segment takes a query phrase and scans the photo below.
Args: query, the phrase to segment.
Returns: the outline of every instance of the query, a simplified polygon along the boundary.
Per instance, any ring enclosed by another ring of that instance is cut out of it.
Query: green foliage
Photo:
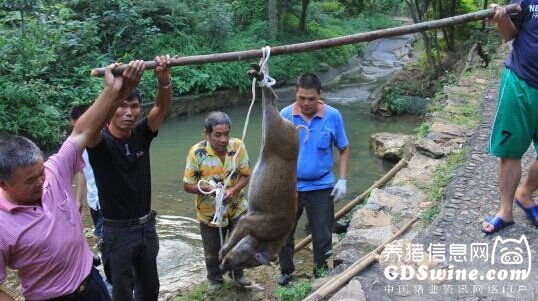
[[[0,63],[0,86],[3,92],[0,96],[0,102],[5,109],[0,110],[0,132],[25,135],[33,139],[44,148],[52,147],[64,135],[63,130],[66,124],[64,118],[67,108],[66,96],[79,101],[87,98],[80,96],[79,92],[74,92],[72,88],[82,81],[80,69],[76,69],[75,59],[85,58],[94,48],[96,39],[82,38],[96,28],[92,22],[82,24],[77,21],[68,21],[63,19],[70,13],[59,3],[55,8],[54,13],[40,14],[33,12],[36,17],[14,22],[10,21],[1,25],[2,35],[0,35],[0,57],[4,58]],[[69,72],[69,78],[57,75]],[[86,80],[89,86],[93,85],[91,81]],[[83,77],[87,76],[86,72]]]
[[[459,0],[459,5],[457,6],[456,13],[459,14],[463,14],[476,11],[480,9],[482,9],[482,3],[476,3],[476,1],[472,0]]]
[[[431,206],[428,208],[421,214],[420,219],[424,221],[430,222],[434,220],[439,214],[440,212],[440,206]]]
[[[366,7],[366,0],[337,0],[344,6],[344,10],[349,16],[353,17],[357,17],[360,13],[364,11]]]
[[[288,287],[281,287],[276,290],[275,293],[279,298],[279,300],[284,301],[296,301],[303,300],[308,294],[312,288],[312,284],[308,282],[298,282]]]
[[[382,96],[382,101],[386,103],[390,112],[394,115],[400,115],[406,113],[408,108],[408,103],[406,99],[401,95],[402,91],[397,87],[390,87],[386,93]]]
[[[319,8],[322,12],[332,14],[338,13],[344,9],[341,3],[338,2],[340,1],[332,0],[330,1],[326,1],[319,3]]]
[[[38,8],[40,7],[40,5],[39,1],[31,0],[2,0],[0,3],[0,8],[4,10],[11,11],[17,11],[32,12]]]
[[[1,83],[0,88],[2,91],[2,95],[0,99],[0,132],[7,133],[11,133],[23,135],[37,141],[42,141],[41,146],[45,148],[53,146],[52,142],[47,144],[48,140],[57,141],[63,136],[62,125],[63,118],[59,111],[52,105],[48,103],[35,102],[40,96],[38,93],[45,91],[46,87],[43,82],[37,81],[31,81],[16,85],[12,85],[8,83]]]
[[[152,60],[156,55],[166,54],[187,56],[254,49],[267,45],[281,45],[335,37],[393,25],[390,16],[377,15],[371,12],[362,14],[370,2],[363,0],[343,0],[311,1],[306,20],[306,33],[297,34],[301,5],[299,1],[278,0],[279,26],[276,40],[270,39],[267,15],[267,3],[244,0],[225,1],[215,0],[181,0],[177,1],[157,0],[0,0],[0,86],[4,91],[0,96],[0,132],[26,134],[44,148],[54,147],[65,134],[67,127],[67,112],[72,105],[92,102],[103,85],[101,78],[89,78],[91,68],[102,67],[116,61],[127,62],[133,59]],[[248,90],[251,82],[246,75],[247,61],[174,68],[172,72],[174,95],[228,89]],[[271,74],[281,83],[292,79],[302,72],[317,72],[321,62],[334,66],[346,64],[352,56],[362,53],[363,45],[349,45],[325,50],[271,58]],[[153,101],[155,90],[154,76],[151,71],[145,73],[140,86],[145,103]]]
[[[231,3],[233,11],[233,23],[241,27],[246,27],[248,28],[251,23],[257,22],[266,18],[265,13],[267,10],[267,1],[236,0]]]
[[[372,14],[379,14],[396,15],[400,14],[402,9],[404,6],[404,1],[400,0],[374,0],[370,1],[365,1],[363,2],[368,2],[369,6],[368,10]]]

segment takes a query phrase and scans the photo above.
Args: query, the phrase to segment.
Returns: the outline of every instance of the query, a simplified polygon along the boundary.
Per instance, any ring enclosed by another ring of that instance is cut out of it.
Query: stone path
[[[485,236],[479,229],[484,217],[494,214],[499,206],[497,171],[497,159],[486,153],[491,126],[496,111],[497,87],[491,87],[486,92],[481,106],[482,120],[469,142],[466,163],[456,170],[452,183],[448,186],[441,204],[440,214],[432,224],[412,242],[417,245],[408,252],[404,246],[399,248],[410,256],[419,256],[418,249],[422,246],[427,256],[433,256],[426,264],[430,268],[453,270],[456,278],[456,271],[477,272],[476,279],[433,281],[428,276],[426,280],[388,280],[380,264],[374,264],[354,279],[360,281],[367,300],[538,300],[538,230],[529,221],[519,208],[514,208],[515,225],[502,230],[496,235]],[[530,150],[525,156],[523,163],[524,170],[532,159],[534,151]],[[510,280],[511,273],[517,270],[526,271],[519,276],[527,279]],[[520,241],[524,234],[528,245]],[[393,254],[398,253],[398,248],[391,247]],[[488,273],[496,280],[487,280]],[[392,273],[389,277],[397,275],[403,276],[400,269],[400,274]],[[380,258],[381,263],[385,258]]]

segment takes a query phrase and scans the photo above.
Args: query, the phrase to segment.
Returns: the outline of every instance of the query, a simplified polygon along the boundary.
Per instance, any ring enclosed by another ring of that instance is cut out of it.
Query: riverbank
[[[506,52],[502,51],[496,55],[496,60],[489,68],[481,69],[478,63],[474,65],[472,71],[467,73],[454,84],[444,86],[442,91],[436,94],[428,119],[419,129],[418,134],[413,144],[416,151],[407,168],[400,172],[391,184],[382,189],[377,189],[372,192],[365,206],[356,210],[351,221],[351,227],[342,240],[335,248],[335,261],[340,264],[331,271],[331,277],[337,277],[340,272],[388,238],[413,217],[420,217],[420,222],[402,238],[425,237],[429,235],[438,239],[430,243],[444,244],[448,238],[444,234],[456,231],[451,234],[454,242],[464,234],[460,226],[475,227],[468,232],[481,234],[478,223],[464,220],[470,212],[463,209],[462,219],[453,210],[450,214],[454,224],[450,231],[439,226],[439,213],[443,208],[445,189],[452,179],[454,170],[469,158],[465,147],[473,136],[473,130],[479,122],[479,107],[482,100],[489,101],[495,98],[490,93],[497,90],[490,84],[498,81],[499,70]],[[350,297],[356,300],[385,300],[382,294],[389,295],[386,299],[400,298],[423,300],[423,296],[415,296],[411,293],[406,294],[389,292],[383,292],[386,287],[399,287],[386,279],[378,264],[374,264],[362,275],[354,278],[352,282],[330,300],[343,300]],[[301,270],[292,285],[284,289],[278,288],[275,294],[265,292],[253,295],[265,300],[301,300],[308,292],[312,286],[319,287],[325,280],[313,281],[307,270]],[[265,273],[261,270],[257,270],[255,276],[262,276],[268,288],[276,287],[273,280],[277,273]],[[218,296],[219,300],[235,293],[229,291]],[[457,198],[468,199],[459,192]],[[420,240],[421,244],[428,246],[427,241]],[[272,283],[267,283],[266,277],[270,277]],[[483,141],[487,139],[487,135],[481,135]],[[488,174],[494,177],[496,173],[492,172]],[[468,243],[473,240],[461,240]],[[441,285],[438,289],[447,289]],[[434,300],[439,296],[430,296]],[[452,296],[445,296],[449,301]],[[477,166],[475,162],[470,166]],[[176,300],[190,300],[180,298]],[[480,155],[474,154],[474,158]]]
[[[420,217],[420,222],[381,254],[378,261],[373,263],[330,300],[342,300],[341,296],[345,294],[355,300],[483,300],[535,300],[538,280],[538,274],[531,272],[531,267],[537,264],[536,254],[538,233],[522,213],[515,209],[514,214],[516,225],[501,231],[497,235],[485,236],[480,230],[481,223],[485,217],[495,213],[499,205],[497,172],[497,159],[486,153],[491,126],[495,113],[499,77],[508,47],[504,44],[489,68],[483,69],[476,66],[455,84],[445,86],[437,108],[424,128],[425,137],[415,142],[416,151],[407,169],[398,174],[392,184],[382,189],[373,191],[365,206],[354,213],[349,231],[340,245],[340,252],[334,257],[344,259],[344,265],[340,271],[386,239],[413,217]],[[511,262],[499,257],[506,251],[494,249],[497,244],[510,244],[511,255],[520,256],[521,262]],[[454,142],[460,149],[442,159],[423,158],[427,149],[429,156],[442,150],[452,149]],[[424,279],[409,273],[419,268],[429,272]],[[519,279],[509,278],[505,274],[513,272],[516,267],[521,273]],[[528,166],[533,154],[532,148],[525,157],[524,166]],[[470,272],[480,276],[461,279],[461,275]],[[479,245],[483,249],[479,260],[474,253]],[[437,270],[436,274],[428,274],[432,270]],[[417,156],[423,157],[420,164]],[[364,219],[373,215],[377,218]],[[425,143],[425,139],[434,143]],[[445,275],[445,279],[437,275]]]

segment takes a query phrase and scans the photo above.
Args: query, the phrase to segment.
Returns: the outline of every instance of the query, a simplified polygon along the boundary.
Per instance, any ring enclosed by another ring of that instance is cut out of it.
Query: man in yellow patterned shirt
[[[215,214],[215,194],[207,195],[199,191],[197,183],[201,180],[206,180],[199,185],[205,192],[213,189],[206,181],[212,180],[216,183],[225,184],[224,204],[226,204],[226,211],[223,216],[223,236],[230,232],[241,216],[248,209],[248,204],[242,189],[248,184],[250,173],[249,159],[245,148],[240,139],[230,137],[231,122],[227,114],[220,112],[211,112],[205,119],[205,140],[199,142],[190,148],[186,161],[186,166],[183,179],[185,191],[197,195],[195,202],[196,207],[197,219],[200,223],[200,229],[204,250],[205,261],[207,270],[208,288],[212,290],[219,288],[223,282],[223,276],[219,266],[218,253],[221,247],[220,240],[219,228],[211,223]],[[244,276],[242,270],[237,270],[232,273],[235,282],[242,286],[250,285],[251,281]]]

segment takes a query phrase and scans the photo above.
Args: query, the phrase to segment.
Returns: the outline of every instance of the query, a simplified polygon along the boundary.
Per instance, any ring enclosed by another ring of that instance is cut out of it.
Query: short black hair
[[[296,84],[296,88],[311,89],[315,89],[319,94],[321,91],[321,81],[317,75],[312,73],[302,73],[297,79]]]
[[[87,104],[83,104],[81,105],[77,105],[71,108],[69,112],[69,118],[72,120],[78,120],[83,113],[89,108],[89,105]]]
[[[231,129],[231,121],[229,117],[226,113],[218,111],[213,111],[208,114],[205,120],[204,127],[205,131],[207,134],[211,134],[214,126],[223,124],[228,125]]]
[[[142,98],[141,91],[137,88],[135,88],[126,99],[126,100],[130,102],[135,100],[135,99],[140,103],[142,102]]]

